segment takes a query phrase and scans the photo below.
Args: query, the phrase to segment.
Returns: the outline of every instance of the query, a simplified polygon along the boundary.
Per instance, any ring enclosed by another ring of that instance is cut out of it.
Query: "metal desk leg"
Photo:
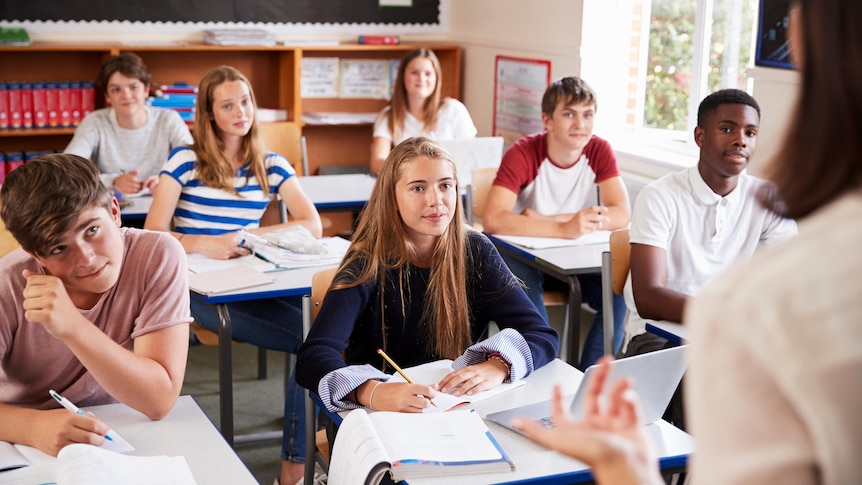
[[[215,306],[219,317],[219,382],[220,404],[220,429],[223,437],[232,448],[234,443],[233,403],[232,374],[232,336],[230,315],[226,304],[219,304]]]
[[[570,365],[577,367],[579,362],[581,305],[582,297],[580,282],[576,275],[569,275],[569,282],[568,322],[568,330],[567,341],[564,343],[567,347],[566,359]]]
[[[605,355],[613,355],[614,351],[613,347],[614,337],[614,321],[613,306],[614,293],[612,284],[611,265],[611,253],[606,251],[602,253],[602,280],[601,284],[602,288],[603,312],[603,346]]]

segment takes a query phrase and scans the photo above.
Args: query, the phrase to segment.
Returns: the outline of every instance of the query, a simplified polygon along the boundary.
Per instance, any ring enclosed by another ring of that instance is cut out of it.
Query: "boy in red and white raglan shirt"
[[[540,237],[575,238],[599,230],[611,230],[626,227],[630,219],[630,205],[625,185],[620,175],[615,154],[607,141],[592,134],[597,105],[595,91],[578,77],[566,77],[549,84],[542,99],[542,117],[544,132],[524,137],[513,144],[505,154],[489,194],[483,219],[484,229],[490,233]],[[583,369],[595,362],[603,353],[601,277],[596,274],[578,276],[585,301],[598,312],[587,337],[579,367]],[[558,283],[551,278],[546,281],[541,271],[503,255],[513,273],[527,285],[527,292],[539,311],[548,319],[542,297],[544,285]],[[614,352],[618,349],[622,336],[622,324],[626,309],[623,299],[614,295]],[[601,201],[597,200],[597,185]]]

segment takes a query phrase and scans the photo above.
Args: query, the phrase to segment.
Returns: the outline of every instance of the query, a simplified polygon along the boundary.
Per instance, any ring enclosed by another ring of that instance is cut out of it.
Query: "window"
[[[747,89],[746,71],[754,50],[754,35],[758,0],[630,0],[623,3],[631,10],[623,15],[625,26],[621,32],[628,33],[631,64],[625,88],[627,108],[622,130],[631,133],[638,139],[667,144],[672,141],[682,148],[693,143],[692,136],[698,104],[707,94],[722,88]]]

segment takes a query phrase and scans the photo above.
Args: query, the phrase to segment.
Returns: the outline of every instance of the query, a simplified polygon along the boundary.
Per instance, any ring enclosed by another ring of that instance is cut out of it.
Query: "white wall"
[[[494,76],[495,56],[501,55],[551,61],[551,80],[568,75],[580,75],[581,65],[580,54],[584,0],[454,0],[449,3],[448,36],[449,41],[463,46],[463,77],[462,84],[463,100],[468,107],[481,136],[491,136],[493,122]]]
[[[758,139],[758,146],[756,154],[749,167],[749,173],[759,175],[764,167],[775,155],[783,140],[783,136],[798,94],[800,79],[799,74],[795,71],[774,68],[756,67],[749,70],[752,93],[761,108],[761,122]]]

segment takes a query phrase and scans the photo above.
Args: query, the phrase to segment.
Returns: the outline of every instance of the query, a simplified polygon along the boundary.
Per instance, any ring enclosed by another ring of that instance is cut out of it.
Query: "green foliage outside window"
[[[652,0],[644,105],[644,127],[681,131],[686,130],[689,97],[691,92],[692,62],[694,51],[694,39],[696,0]],[[707,81],[708,92],[728,87],[745,88],[746,68],[750,59],[755,16],[757,5],[757,0],[715,0],[713,5]]]

